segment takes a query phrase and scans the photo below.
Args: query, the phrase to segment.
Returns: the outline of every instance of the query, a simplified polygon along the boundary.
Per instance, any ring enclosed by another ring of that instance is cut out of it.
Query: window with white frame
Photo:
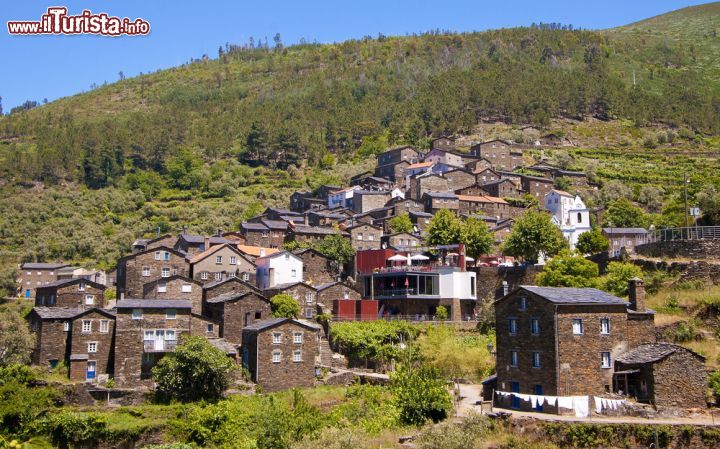
[[[85,284],[84,282],[80,282],[78,285],[78,290],[82,292],[83,291],[85,291]]]
[[[170,277],[170,268],[168,267],[163,267],[161,271],[161,277],[166,278],[166,277]]]
[[[357,239],[358,241],[362,241],[363,239],[363,235],[362,233],[358,233],[357,235]]]
[[[302,351],[300,350],[297,350],[293,351],[293,362],[302,362]]]
[[[527,309],[527,298],[525,297],[522,297],[518,298],[518,306],[519,310],[523,311]]]
[[[294,332],[293,335],[293,343],[296,344],[302,344],[303,342],[303,333],[301,332]]]
[[[305,309],[305,318],[312,319],[314,316],[314,309],[311,307],[309,307]]]
[[[176,339],[176,334],[175,330],[174,330],[169,329],[165,330],[165,339],[171,341],[177,340]]]
[[[64,323],[63,321],[63,330],[66,331],[66,332],[70,330],[70,323],[69,321],[65,321]]]
[[[250,277],[249,273],[245,272],[243,273],[242,274],[242,280],[245,281],[249,281],[249,277]]]
[[[90,353],[96,353],[97,351],[97,342],[88,342],[87,345],[87,352]]]
[[[272,335],[272,340],[273,344],[278,344],[282,343],[282,333],[276,332],[275,331]]]
[[[92,331],[92,321],[90,320],[82,320],[82,329],[81,327],[82,333],[88,333]]]
[[[602,318],[600,321],[600,333],[605,335],[610,334],[610,319],[608,318]]]
[[[139,320],[143,318],[143,313],[142,309],[138,308],[132,310],[132,319],[135,320]]]
[[[230,256],[229,263],[232,265],[237,265],[237,257],[235,256]]]
[[[540,320],[537,318],[532,318],[531,321],[531,331],[532,335],[539,335],[540,331]]]
[[[159,282],[157,285],[157,291],[160,293],[166,293],[167,291],[167,283],[165,282]]]
[[[223,280],[222,279],[222,272],[217,272],[215,273],[214,274],[214,280],[217,281]]]
[[[217,258],[216,259],[215,263],[217,264],[221,264],[222,262],[222,257],[223,256],[219,255],[215,257]]]
[[[161,252],[159,251],[155,251],[154,258],[156,260],[161,260]]]
[[[291,272],[291,277],[293,278],[297,277],[297,271],[296,269],[292,269]]]
[[[100,332],[103,333],[108,333],[109,331],[109,320],[100,320]]]
[[[282,352],[278,350],[274,350],[272,354],[272,362],[275,363],[280,363],[282,359]]]
[[[145,330],[144,333],[144,341],[147,342],[154,341],[155,339],[155,334],[154,330]]]
[[[187,283],[183,283],[181,287],[181,292],[184,293],[191,293],[192,291],[192,284]]]
[[[203,280],[207,280],[208,278],[208,272],[204,271],[202,272],[201,273],[201,279]]]
[[[176,309],[166,309],[166,319],[171,320],[175,320],[177,312]]]
[[[508,321],[508,330],[511,336],[517,334],[518,324],[518,320],[515,318],[509,318]]]
[[[532,366],[535,368],[539,368],[541,367],[540,352],[533,352],[532,355]]]
[[[307,304],[312,304],[314,300],[314,293],[310,292],[308,292],[307,294],[306,292],[305,299]]]
[[[146,266],[143,266],[142,269],[142,276],[146,277],[150,276],[150,268]]]
[[[610,352],[601,352],[601,367],[604,368],[610,368],[611,366],[611,359]]]
[[[513,367],[517,367],[518,365],[518,351],[512,350],[514,351],[510,351],[510,365]]]
[[[582,319],[572,319],[572,326],[573,334],[576,335],[582,335],[583,333],[583,324]]]

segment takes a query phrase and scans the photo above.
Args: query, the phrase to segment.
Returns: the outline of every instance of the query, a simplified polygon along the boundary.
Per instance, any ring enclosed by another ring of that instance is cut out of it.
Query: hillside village
[[[629,302],[594,288],[535,287],[506,281],[497,289],[499,269],[527,270],[532,264],[503,256],[500,245],[517,219],[536,206],[545,211],[572,249],[581,234],[590,231],[590,212],[579,195],[555,188],[563,178],[576,193],[591,188],[584,173],[566,171],[533,157],[543,146],[564,144],[547,136],[530,147],[497,139],[472,145],[469,152],[457,151],[453,138],[438,138],[427,151],[406,146],[379,153],[375,170],[353,176],[346,185],[323,185],[314,192],[297,191],[290,196],[288,209],[270,208],[241,224],[240,228],[206,236],[183,233],[137,239],[112,273],[79,269],[63,263],[23,263],[19,295],[35,304],[27,318],[38,339],[31,359],[37,366],[66,366],[70,381],[105,384],[111,380],[119,388],[152,387],[151,368],[188,335],[202,336],[249,372],[249,379],[267,392],[316,385],[321,369],[346,371],[349,364],[332,340],[333,323],[351,321],[400,320],[431,322],[441,320],[473,327],[478,320],[494,318],[497,342],[497,373],[483,382],[482,398],[501,408],[589,416],[591,407],[596,414],[638,413],[627,398],[665,409],[705,408],[706,378],[703,357],[673,343],[657,341],[653,311],[646,307],[643,280],[630,279]],[[462,240],[448,245],[428,245],[426,229],[439,211],[449,211],[461,219],[475,218],[484,221],[494,238],[489,253],[470,257]],[[604,258],[619,257],[655,240],[645,228],[606,228],[601,231],[611,241]],[[353,256],[343,261],[317,250],[316,243],[337,237],[351,245]],[[274,317],[272,299],[287,294],[298,303],[299,317]],[[406,215],[412,227],[399,233],[393,227],[393,218]],[[485,305],[494,302],[494,317],[488,317]]]

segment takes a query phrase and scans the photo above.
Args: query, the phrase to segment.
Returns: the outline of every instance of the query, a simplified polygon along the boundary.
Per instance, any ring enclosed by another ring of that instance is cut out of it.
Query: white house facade
[[[571,249],[574,249],[581,234],[591,229],[589,210],[579,196],[570,194],[566,192],[558,190],[551,190],[545,197],[545,209],[551,213],[553,222],[560,228]]]
[[[256,277],[257,287],[263,290],[275,287],[279,285],[301,282],[303,281],[303,260],[296,255],[288,251],[283,251],[267,256],[255,259],[256,267]]]

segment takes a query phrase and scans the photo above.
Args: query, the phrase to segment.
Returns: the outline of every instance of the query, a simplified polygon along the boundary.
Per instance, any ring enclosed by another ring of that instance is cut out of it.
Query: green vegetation
[[[413,224],[410,218],[408,213],[403,213],[390,219],[389,224],[393,232],[398,233],[411,233],[413,230]]]
[[[452,407],[452,399],[447,389],[446,382],[437,369],[425,365],[415,366],[403,363],[399,366],[396,371],[391,374],[391,388],[396,406],[399,410],[400,421],[409,425],[421,425],[430,420],[436,422],[443,420],[447,417]]]
[[[538,275],[536,280],[538,285],[558,287],[598,287],[598,265],[579,254],[564,250],[547,262],[543,271]]]
[[[348,263],[353,259],[355,252],[350,241],[346,238],[339,234],[333,234],[325,237],[314,245],[315,249],[340,265]]]
[[[612,262],[607,266],[604,282],[604,289],[609,292],[617,296],[627,296],[628,292],[628,281],[633,278],[643,278],[643,272],[641,268],[635,264],[624,262]]]
[[[447,209],[439,209],[430,220],[426,230],[427,235],[426,240],[427,244],[432,246],[439,245],[445,245],[456,244],[461,241],[462,233],[462,221],[451,211]]]
[[[480,334],[464,335],[456,333],[451,326],[442,325],[438,326],[428,326],[417,340],[419,359],[425,364],[436,368],[446,379],[457,378],[464,378],[479,382],[494,371],[494,359],[488,348],[488,344],[495,344],[494,335],[484,335]]]
[[[371,361],[381,363],[387,363],[393,360],[399,360],[403,351],[401,343],[405,342],[412,349],[411,341],[417,338],[420,328],[405,321],[390,321],[378,320],[367,322],[343,322],[333,323],[331,330],[331,338],[333,345],[353,363],[363,362],[367,365]]]
[[[5,366],[15,364],[22,364],[29,363],[31,352],[35,344],[35,334],[31,332],[25,320],[18,312],[16,308],[6,307],[0,308],[0,371]]]
[[[609,246],[609,241],[602,233],[600,228],[595,227],[590,231],[582,233],[578,238],[576,247],[579,253],[589,255],[596,254],[608,250]]]
[[[537,262],[541,254],[545,257],[551,257],[559,253],[563,248],[567,247],[567,243],[558,227],[553,224],[549,215],[538,211],[529,211],[516,220],[512,231],[503,243],[503,252],[514,257],[519,257],[529,262]]]
[[[493,245],[495,238],[484,221],[471,217],[466,219],[462,225],[461,232],[461,240],[466,246],[466,254],[471,257],[476,258],[489,252]]]
[[[218,400],[230,384],[232,374],[236,367],[232,360],[221,350],[215,347],[206,338],[195,336],[184,337],[174,351],[164,356],[152,370],[152,376],[156,386],[155,391],[157,396],[163,400],[176,400],[187,402],[201,400]]]
[[[301,312],[301,308],[299,302],[289,294],[283,293],[275,295],[271,299],[272,317],[287,318],[298,318]]]

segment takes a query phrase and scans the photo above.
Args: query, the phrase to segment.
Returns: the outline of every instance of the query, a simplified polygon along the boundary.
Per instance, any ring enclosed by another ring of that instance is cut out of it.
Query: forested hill
[[[424,144],[433,135],[468,132],[479,120],[500,118],[511,122],[547,124],[551,117],[627,118],[639,125],[658,122],[687,126],[705,134],[720,131],[720,92],[718,80],[720,3],[677,11],[623,28],[596,32],[556,26],[537,26],[464,34],[427,33],[419,36],[370,38],[326,45],[223,46],[214,58],[105,85],[94,90],[0,118],[0,167],[4,178],[14,181],[40,180],[49,183],[66,180],[81,181],[93,188],[111,185],[128,172],[168,172],[167,160],[187,150],[209,162],[232,155],[247,163],[283,167],[309,162],[312,166],[332,152],[344,157],[358,150],[366,156],[388,145],[401,143]]]

